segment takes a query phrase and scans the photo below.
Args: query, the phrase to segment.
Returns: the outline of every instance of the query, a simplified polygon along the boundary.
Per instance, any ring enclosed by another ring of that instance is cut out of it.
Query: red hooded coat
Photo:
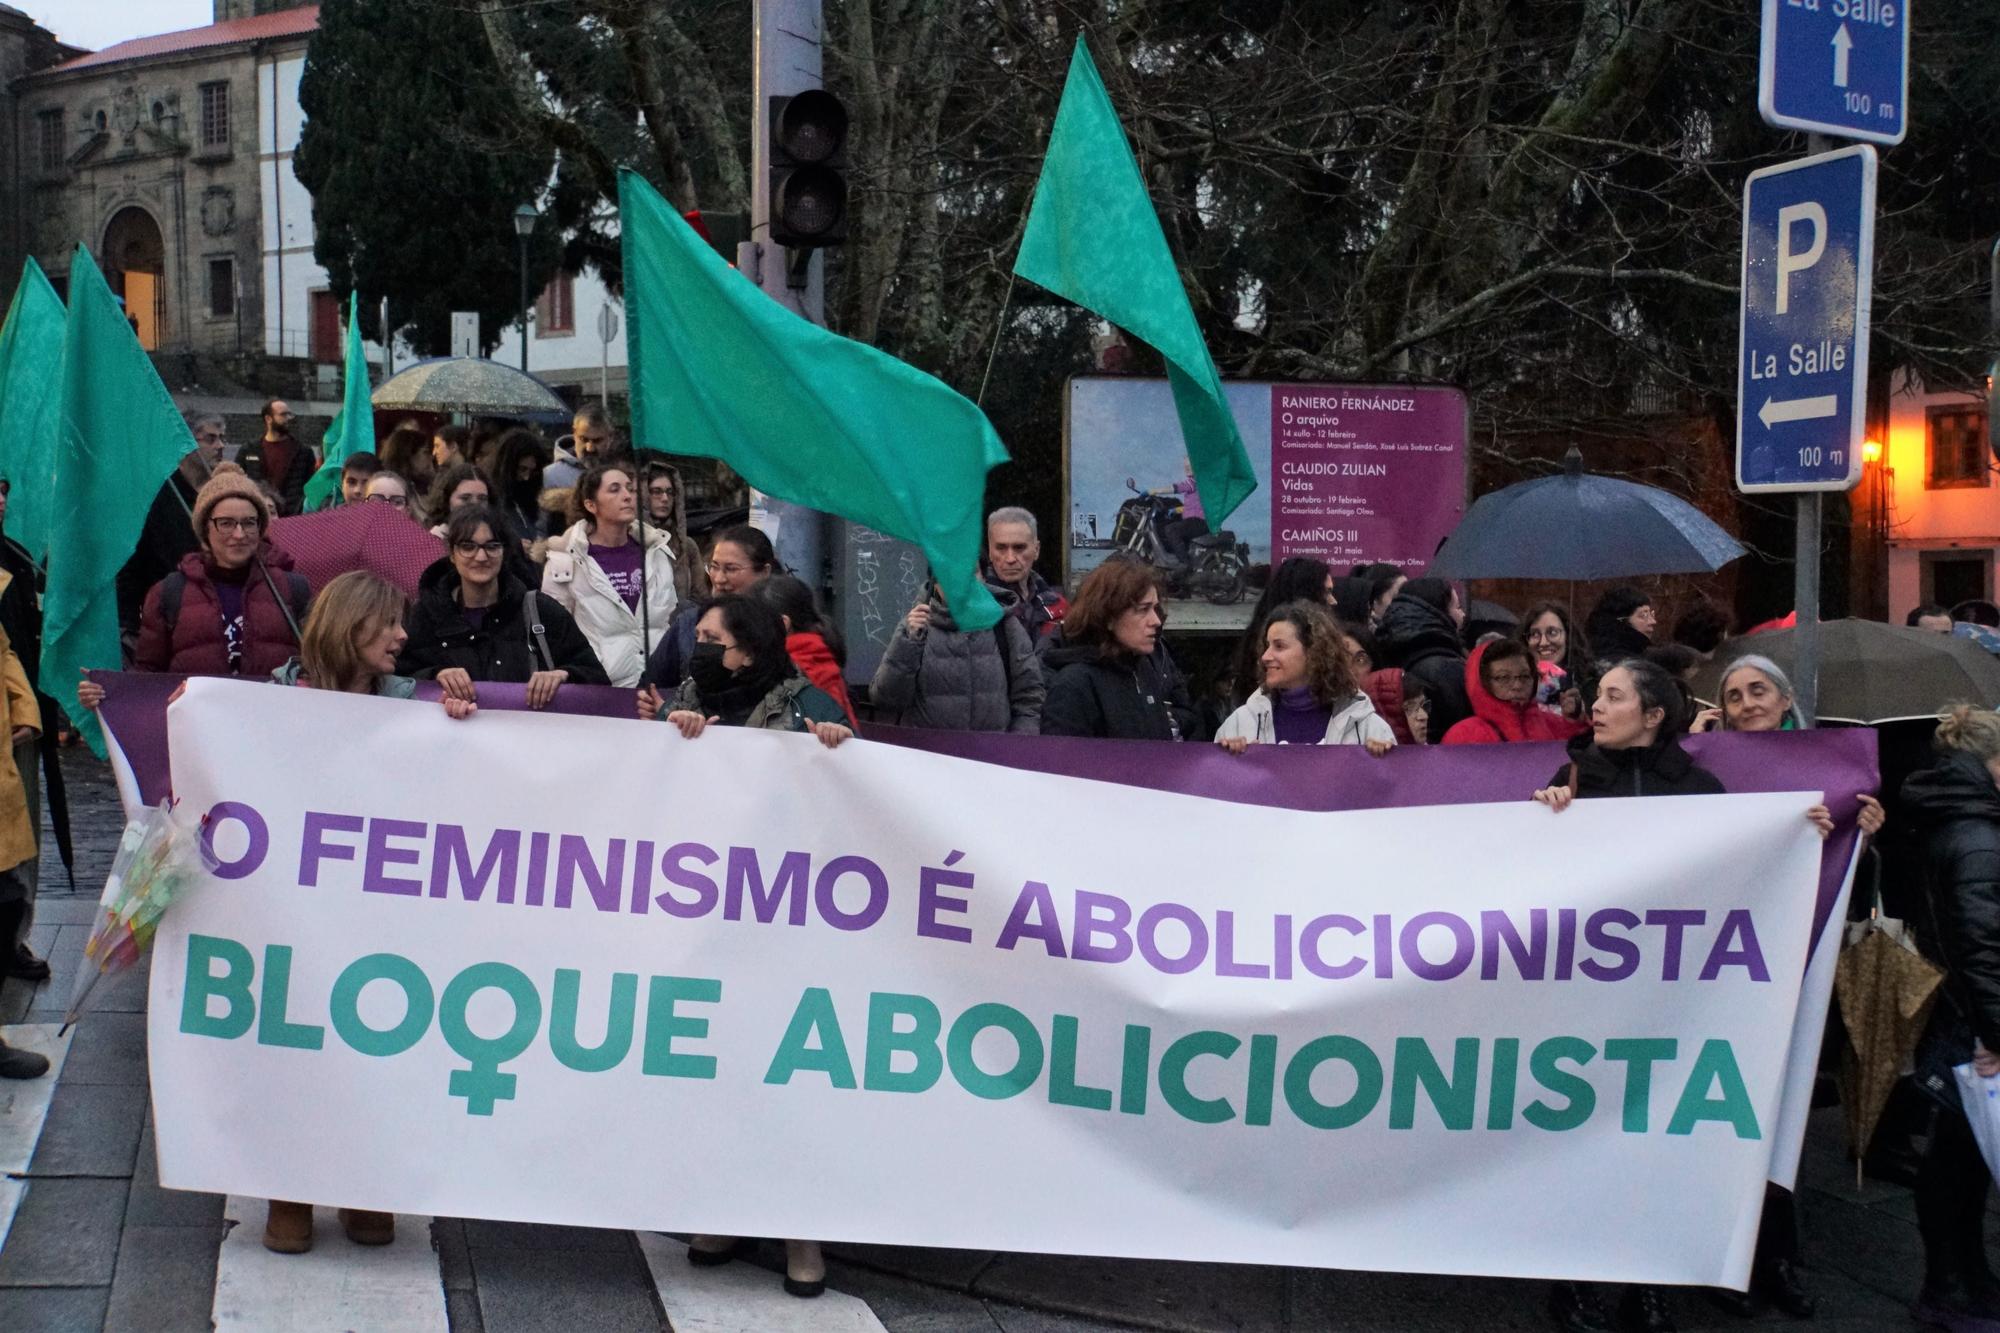
[[[816,633],[790,633],[786,640],[787,651],[794,664],[811,683],[836,701],[846,715],[849,727],[857,729],[859,725],[838,663],[823,637]]]
[[[1442,743],[1449,745],[1528,741],[1563,741],[1587,729],[1588,723],[1563,718],[1534,702],[1532,692],[1528,700],[1520,704],[1510,704],[1496,698],[1483,684],[1481,666],[1489,644],[1482,644],[1471,653],[1465,668],[1465,684],[1473,715],[1455,724],[1445,735]]]

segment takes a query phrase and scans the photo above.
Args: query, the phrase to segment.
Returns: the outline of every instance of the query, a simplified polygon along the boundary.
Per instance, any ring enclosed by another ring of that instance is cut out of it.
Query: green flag
[[[28,258],[0,335],[0,475],[11,483],[4,530],[38,561],[47,551],[48,512],[53,494],[57,404],[65,321],[64,307],[35,260]]]
[[[756,488],[780,499],[820,509],[915,543],[924,551],[961,627],[981,630],[997,622],[1000,609],[977,575],[982,551],[985,476],[1008,456],[989,422],[974,404],[934,378],[874,348],[833,334],[782,307],[728,265],[642,177],[621,171],[621,220],[635,443],[725,461]]]
[[[1254,473],[1136,162],[1107,93],[1083,40],[1079,37],[1013,272],[1090,310],[1154,347],[1163,355],[1185,445],[1208,521],[1217,527],[1257,486]]]
[[[354,453],[372,452],[374,445],[374,423],[369,375],[358,318],[358,294],[351,291],[347,327],[342,407],[327,428],[322,445],[323,464],[307,482],[303,496],[307,511],[323,509],[339,501],[339,477],[345,460]]]
[[[106,754],[97,719],[76,702],[82,669],[119,669],[122,660],[115,585],[117,573],[134,551],[148,511],[163,481],[193,446],[192,436],[85,246],[77,246],[70,266],[70,307],[58,395],[57,455],[50,522],[41,690],[58,702],[97,756]]]

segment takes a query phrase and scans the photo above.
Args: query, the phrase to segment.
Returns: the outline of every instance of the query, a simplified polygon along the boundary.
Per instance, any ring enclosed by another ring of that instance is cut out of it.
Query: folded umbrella
[[[341,506],[307,515],[279,519],[272,525],[271,542],[287,553],[315,593],[340,574],[359,569],[379,575],[414,600],[422,573],[446,554],[444,542],[391,505],[371,502]]]
[[[2000,660],[1969,639],[1857,619],[1826,620],[1819,627],[1818,719],[1867,725],[1936,717],[1943,706],[1963,702],[1990,708],[2000,705]],[[1746,653],[1767,656],[1788,672],[1795,668],[1795,628],[1758,633],[1724,643],[1691,686],[1700,699],[1717,700],[1722,671]]]
[[[1836,966],[1835,991],[1848,1041],[1839,1069],[1840,1099],[1845,1111],[1850,1149],[1859,1170],[1883,1111],[1923,1031],[1944,976],[1940,969],[1918,954],[1894,923],[1880,916],[1879,903],[1875,915],[1862,928],[1862,937],[1843,952]]]
[[[1537,579],[1587,581],[1673,573],[1711,572],[1746,553],[1745,548],[1692,504],[1660,488],[1584,473],[1580,451],[1572,445],[1565,457],[1563,473],[1512,485],[1477,499],[1426,571],[1431,576],[1454,579]]]

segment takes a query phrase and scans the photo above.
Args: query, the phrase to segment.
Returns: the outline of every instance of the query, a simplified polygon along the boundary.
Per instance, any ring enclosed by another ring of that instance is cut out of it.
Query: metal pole
[[[1821,598],[1822,492],[1801,492],[1796,498],[1795,566],[1794,701],[1807,728],[1817,725],[1817,691],[1820,656],[1819,633]],[[1825,135],[1808,135],[1808,154],[1815,155],[1834,150],[1835,145]]]
[[[767,295],[817,324],[825,325],[823,257],[813,254],[803,290],[788,286],[785,249],[770,243],[769,136],[769,99],[822,88],[822,0],[756,0],[754,10],[754,62],[750,240],[756,254],[756,280]],[[829,553],[826,516],[808,508],[752,493],[752,520],[771,534],[780,562],[817,588],[826,581]]]
[[[529,292],[528,267],[528,238],[522,235],[519,239],[520,273],[520,298],[519,302],[521,341],[520,368],[524,374],[528,372],[528,343],[529,331],[528,314]]]
[[[1819,491],[1798,494],[1795,553],[1795,598],[1796,618],[1795,639],[1794,700],[1808,727],[1815,725],[1819,661],[1820,556],[1821,540],[1822,495]]]

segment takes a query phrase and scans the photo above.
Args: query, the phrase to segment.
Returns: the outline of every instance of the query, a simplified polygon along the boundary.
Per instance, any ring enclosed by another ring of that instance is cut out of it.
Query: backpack
[[[161,583],[159,607],[168,640],[172,640],[187,585],[187,576],[177,569],[167,574]],[[311,600],[310,586],[304,576],[294,571],[284,571],[288,582],[289,601],[294,628],[302,628]]]

